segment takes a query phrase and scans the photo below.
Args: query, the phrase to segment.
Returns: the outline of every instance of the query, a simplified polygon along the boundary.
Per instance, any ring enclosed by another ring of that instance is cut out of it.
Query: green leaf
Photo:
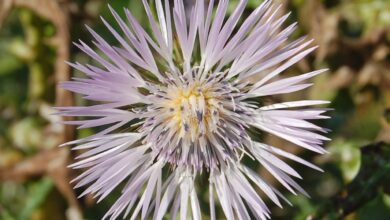
[[[47,177],[44,177],[44,178],[37,182],[31,185],[30,186],[28,190],[29,190],[28,196],[24,207],[21,211],[18,219],[29,219],[29,218],[34,211],[41,206],[52,189],[53,189],[54,185],[51,179]]]

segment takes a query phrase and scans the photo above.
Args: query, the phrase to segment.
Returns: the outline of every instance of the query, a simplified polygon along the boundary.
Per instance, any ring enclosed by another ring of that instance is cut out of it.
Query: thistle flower
[[[281,158],[286,158],[321,171],[317,166],[281,149],[259,142],[254,130],[266,132],[286,140],[296,145],[321,154],[327,152],[320,146],[328,139],[317,133],[327,133],[326,129],[317,126],[307,120],[328,118],[322,115],[326,110],[320,108],[302,109],[302,107],[324,104],[329,102],[313,100],[294,101],[265,105],[263,100],[265,96],[290,93],[312,86],[304,81],[325,71],[320,70],[282,79],[278,77],[282,72],[299,61],[317,47],[310,47],[312,41],[300,38],[288,44],[288,37],[295,30],[296,24],[281,29],[288,15],[277,17],[280,7],[266,0],[246,18],[242,18],[247,1],[241,0],[230,16],[224,20],[229,0],[209,1],[198,0],[187,13],[181,0],[175,0],[171,9],[170,1],[154,0],[155,16],[148,1],[143,2],[150,24],[151,33],[147,32],[126,8],[126,19],[122,18],[110,7],[119,28],[115,28],[102,18],[104,24],[117,40],[119,46],[112,46],[90,28],[88,29],[95,39],[93,43],[99,53],[81,41],[75,45],[94,60],[98,65],[70,63],[72,67],[86,74],[88,78],[77,78],[61,84],[65,89],[84,95],[84,99],[95,101],[93,106],[58,107],[61,115],[82,117],[86,119],[63,122],[84,128],[101,127],[101,131],[89,137],[70,142],[64,145],[76,145],[73,150],[85,150],[70,167],[85,170],[75,180],[78,187],[87,187],[82,195],[90,193],[102,200],[118,187],[122,189],[120,196],[104,216],[113,220],[122,214],[126,217],[162,219],[168,212],[172,220],[180,214],[180,219],[202,219],[197,191],[201,186],[195,184],[200,175],[208,179],[209,210],[211,219],[216,219],[216,204],[219,203],[226,219],[270,219],[270,211],[256,191],[260,189],[277,205],[281,207],[280,199],[287,201],[281,193],[243,163],[245,157],[258,162],[266,169],[286,188],[293,193],[306,193],[291,177],[302,177]]]

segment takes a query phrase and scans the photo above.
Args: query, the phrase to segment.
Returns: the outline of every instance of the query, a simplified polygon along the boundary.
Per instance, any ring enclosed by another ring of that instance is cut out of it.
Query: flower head
[[[69,64],[86,74],[88,78],[77,78],[61,84],[64,88],[83,95],[85,99],[95,101],[94,105],[82,107],[60,107],[61,115],[83,117],[88,119],[64,122],[84,128],[102,127],[101,131],[91,136],[68,143],[86,151],[78,157],[79,161],[70,166],[86,170],[74,180],[78,182],[77,187],[88,186],[83,194],[92,193],[101,200],[116,188],[123,187],[120,196],[105,216],[114,219],[124,213],[125,216],[161,219],[168,211],[174,220],[179,212],[181,219],[201,219],[201,212],[196,190],[196,179],[201,175],[207,176],[209,183],[208,189],[211,219],[216,219],[215,206],[217,199],[227,219],[251,219],[251,215],[258,219],[270,218],[270,211],[255,190],[257,186],[276,204],[281,206],[279,199],[287,200],[281,193],[243,163],[241,158],[248,157],[257,161],[291,192],[307,193],[291,178],[301,176],[279,157],[287,158],[319,170],[316,166],[292,154],[275,147],[260,142],[252,130],[261,130],[318,153],[326,152],[321,146],[327,138],[319,134],[327,131],[306,120],[327,118],[322,115],[327,109],[301,109],[304,107],[328,103],[324,101],[303,100],[265,105],[262,99],[266,96],[289,93],[305,89],[311,85],[302,82],[326,70],[321,70],[281,79],[278,75],[296,63],[316,48],[310,46],[311,42],[301,38],[288,44],[287,39],[295,29],[295,23],[282,30],[282,25],[288,16],[277,17],[279,7],[266,0],[242,21],[242,16],[247,0],[241,0],[230,16],[225,20],[228,0],[219,0],[215,7],[214,1],[197,0],[187,15],[182,0],[175,0],[172,9],[169,0],[155,0],[155,17],[147,1],[143,0],[151,29],[150,34],[141,26],[126,8],[126,22],[110,7],[119,27],[115,28],[103,19],[104,23],[117,40],[119,46],[110,45],[89,27],[99,53],[81,41],[75,45],[96,61],[98,65],[74,63]]]

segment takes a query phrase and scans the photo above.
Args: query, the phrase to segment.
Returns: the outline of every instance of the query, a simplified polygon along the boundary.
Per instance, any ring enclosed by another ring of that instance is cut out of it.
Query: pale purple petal
[[[196,0],[188,9],[181,0],[174,0],[172,6],[169,0],[156,0],[151,6],[147,0],[142,0],[150,29],[142,27],[129,10],[125,9],[125,20],[111,6],[108,6],[117,24],[112,24],[102,18],[102,22],[118,43],[113,46],[91,28],[86,26],[94,40],[90,45],[80,41],[74,44],[93,60],[93,64],[67,63],[76,70],[84,73],[86,77],[75,77],[59,85],[91,102],[89,106],[67,106],[57,107],[57,115],[74,118],[62,124],[77,125],[79,129],[98,128],[98,133],[66,143],[61,146],[74,145],[72,150],[83,150],[69,168],[84,170],[74,181],[77,187],[83,187],[84,191],[80,196],[91,194],[100,202],[115,190],[121,188],[120,195],[102,219],[116,219],[122,216],[127,219],[146,219],[163,220],[168,214],[172,220],[202,219],[202,212],[197,192],[197,175],[206,175],[209,179],[209,192],[210,218],[214,220],[224,216],[217,216],[219,204],[226,219],[270,219],[270,210],[255,189],[257,187],[278,206],[282,207],[281,199],[291,205],[283,194],[248,167],[241,164],[241,159],[246,156],[258,162],[287,189],[294,194],[298,192],[309,196],[291,177],[302,178],[284,159],[291,160],[320,171],[319,167],[289,152],[252,140],[250,133],[253,126],[296,145],[321,154],[326,153],[322,146],[329,139],[323,135],[329,131],[310,120],[326,119],[327,108],[308,108],[312,106],[330,104],[326,101],[316,100],[290,101],[263,106],[255,100],[268,96],[296,92],[307,88],[313,84],[306,81],[327,70],[319,70],[288,77],[283,76],[284,71],[301,60],[315,49],[311,40],[301,37],[289,43],[289,38],[296,28],[296,23],[284,25],[290,14],[279,16],[282,6],[266,0],[245,19],[244,12],[248,0],[240,0],[227,19],[229,0],[221,0],[214,6],[215,1]]]

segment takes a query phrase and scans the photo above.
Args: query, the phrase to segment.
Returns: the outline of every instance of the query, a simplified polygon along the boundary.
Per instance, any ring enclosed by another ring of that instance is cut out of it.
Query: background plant
[[[314,162],[326,171],[323,175],[309,169],[299,169],[304,179],[300,183],[313,198],[288,195],[294,206],[281,209],[272,206],[273,219],[389,219],[390,213],[390,149],[390,1],[383,0],[284,0],[283,12],[292,11],[289,23],[298,19],[299,27],[295,36],[310,35],[319,46],[318,50],[284,74],[295,74],[325,67],[331,68],[328,73],[315,78],[315,86],[301,93],[274,97],[277,101],[304,98],[331,100],[332,118],[321,125],[332,130],[330,135],[332,139],[326,147],[330,153],[326,156],[316,157],[309,153],[304,153],[292,145],[270,136],[264,136],[266,142],[281,146],[307,159],[314,158]],[[82,137],[94,131],[86,129],[74,132],[70,127],[65,128],[55,123],[59,119],[52,115],[51,107],[55,105],[68,105],[75,102],[81,105],[82,100],[56,88],[56,82],[81,73],[71,71],[63,60],[75,60],[88,62],[88,58],[71,45],[71,41],[91,38],[83,24],[91,26],[109,40],[112,36],[104,29],[98,15],[102,15],[111,22],[107,5],[108,1],[117,11],[126,6],[147,24],[141,1],[133,0],[106,1],[102,0],[1,0],[0,6],[0,219],[99,219],[113,202],[108,199],[95,206],[92,196],[77,200],[78,191],[74,191],[68,182],[76,175],[66,168],[75,153],[66,148],[57,148],[58,144],[75,136]],[[250,12],[262,0],[250,0],[246,12]],[[231,12],[238,0],[231,0]]]

